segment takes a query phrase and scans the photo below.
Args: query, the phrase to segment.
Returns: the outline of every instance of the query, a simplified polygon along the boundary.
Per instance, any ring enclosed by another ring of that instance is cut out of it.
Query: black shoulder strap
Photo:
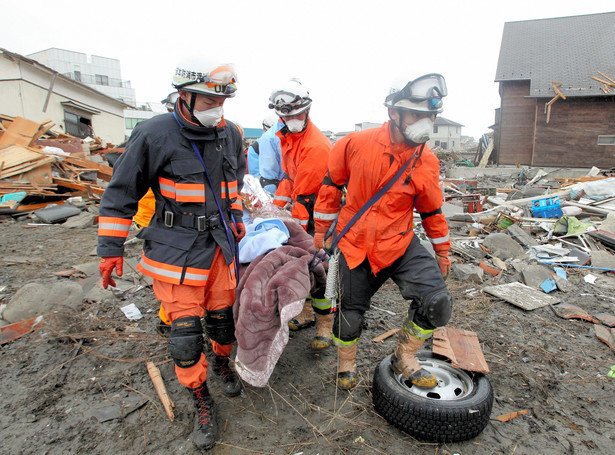
[[[253,144],[251,144],[252,147],[257,155],[260,155],[259,144],[256,140]]]

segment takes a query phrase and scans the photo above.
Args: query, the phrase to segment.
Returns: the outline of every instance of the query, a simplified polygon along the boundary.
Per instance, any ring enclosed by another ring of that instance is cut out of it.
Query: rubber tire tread
[[[375,369],[372,386],[372,399],[376,411],[390,423],[399,429],[421,440],[432,442],[454,442],[472,439],[482,432],[489,422],[494,396],[490,382],[484,374],[467,372],[472,377],[474,388],[471,394],[458,400],[434,400],[413,394],[399,384],[395,378],[391,366],[391,354],[381,361]],[[421,359],[442,359],[429,351],[419,351],[417,357]]]

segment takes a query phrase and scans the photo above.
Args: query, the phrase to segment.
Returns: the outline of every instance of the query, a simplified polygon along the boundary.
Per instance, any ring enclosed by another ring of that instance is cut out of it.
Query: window
[[[93,134],[92,130],[91,121],[88,117],[83,116],[66,111],[64,113],[65,129],[66,133],[79,138],[85,138]]]
[[[109,81],[108,76],[104,75],[96,74],[95,77],[96,85],[102,85],[107,86],[109,85]]]
[[[434,125],[433,130],[434,133],[438,133],[438,126]]]
[[[80,82],[81,82],[81,72],[76,70],[73,72],[74,76],[74,80]]]
[[[436,146],[440,146],[440,141],[436,140],[434,145]]]
[[[599,135],[598,137],[598,141],[597,145],[615,145],[615,135]]]
[[[445,150],[449,149],[448,148],[448,143],[446,142],[441,142],[440,146]]]
[[[128,129],[134,129],[138,123],[146,119],[138,118],[125,118],[125,128]]]

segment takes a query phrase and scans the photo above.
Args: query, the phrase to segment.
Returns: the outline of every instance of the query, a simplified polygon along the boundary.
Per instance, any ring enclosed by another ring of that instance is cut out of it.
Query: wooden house
[[[615,12],[505,23],[496,74],[501,101],[493,127],[495,134],[495,152],[492,158],[499,165],[519,165],[582,168],[596,166],[604,169],[615,167]]]

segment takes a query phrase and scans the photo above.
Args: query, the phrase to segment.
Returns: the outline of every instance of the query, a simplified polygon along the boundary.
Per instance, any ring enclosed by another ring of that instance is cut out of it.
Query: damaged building
[[[614,167],[615,158],[615,12],[598,14],[512,22],[505,22],[495,80],[499,85],[501,104],[496,110],[495,133],[495,150],[492,158],[497,165],[558,166],[563,167]]]

